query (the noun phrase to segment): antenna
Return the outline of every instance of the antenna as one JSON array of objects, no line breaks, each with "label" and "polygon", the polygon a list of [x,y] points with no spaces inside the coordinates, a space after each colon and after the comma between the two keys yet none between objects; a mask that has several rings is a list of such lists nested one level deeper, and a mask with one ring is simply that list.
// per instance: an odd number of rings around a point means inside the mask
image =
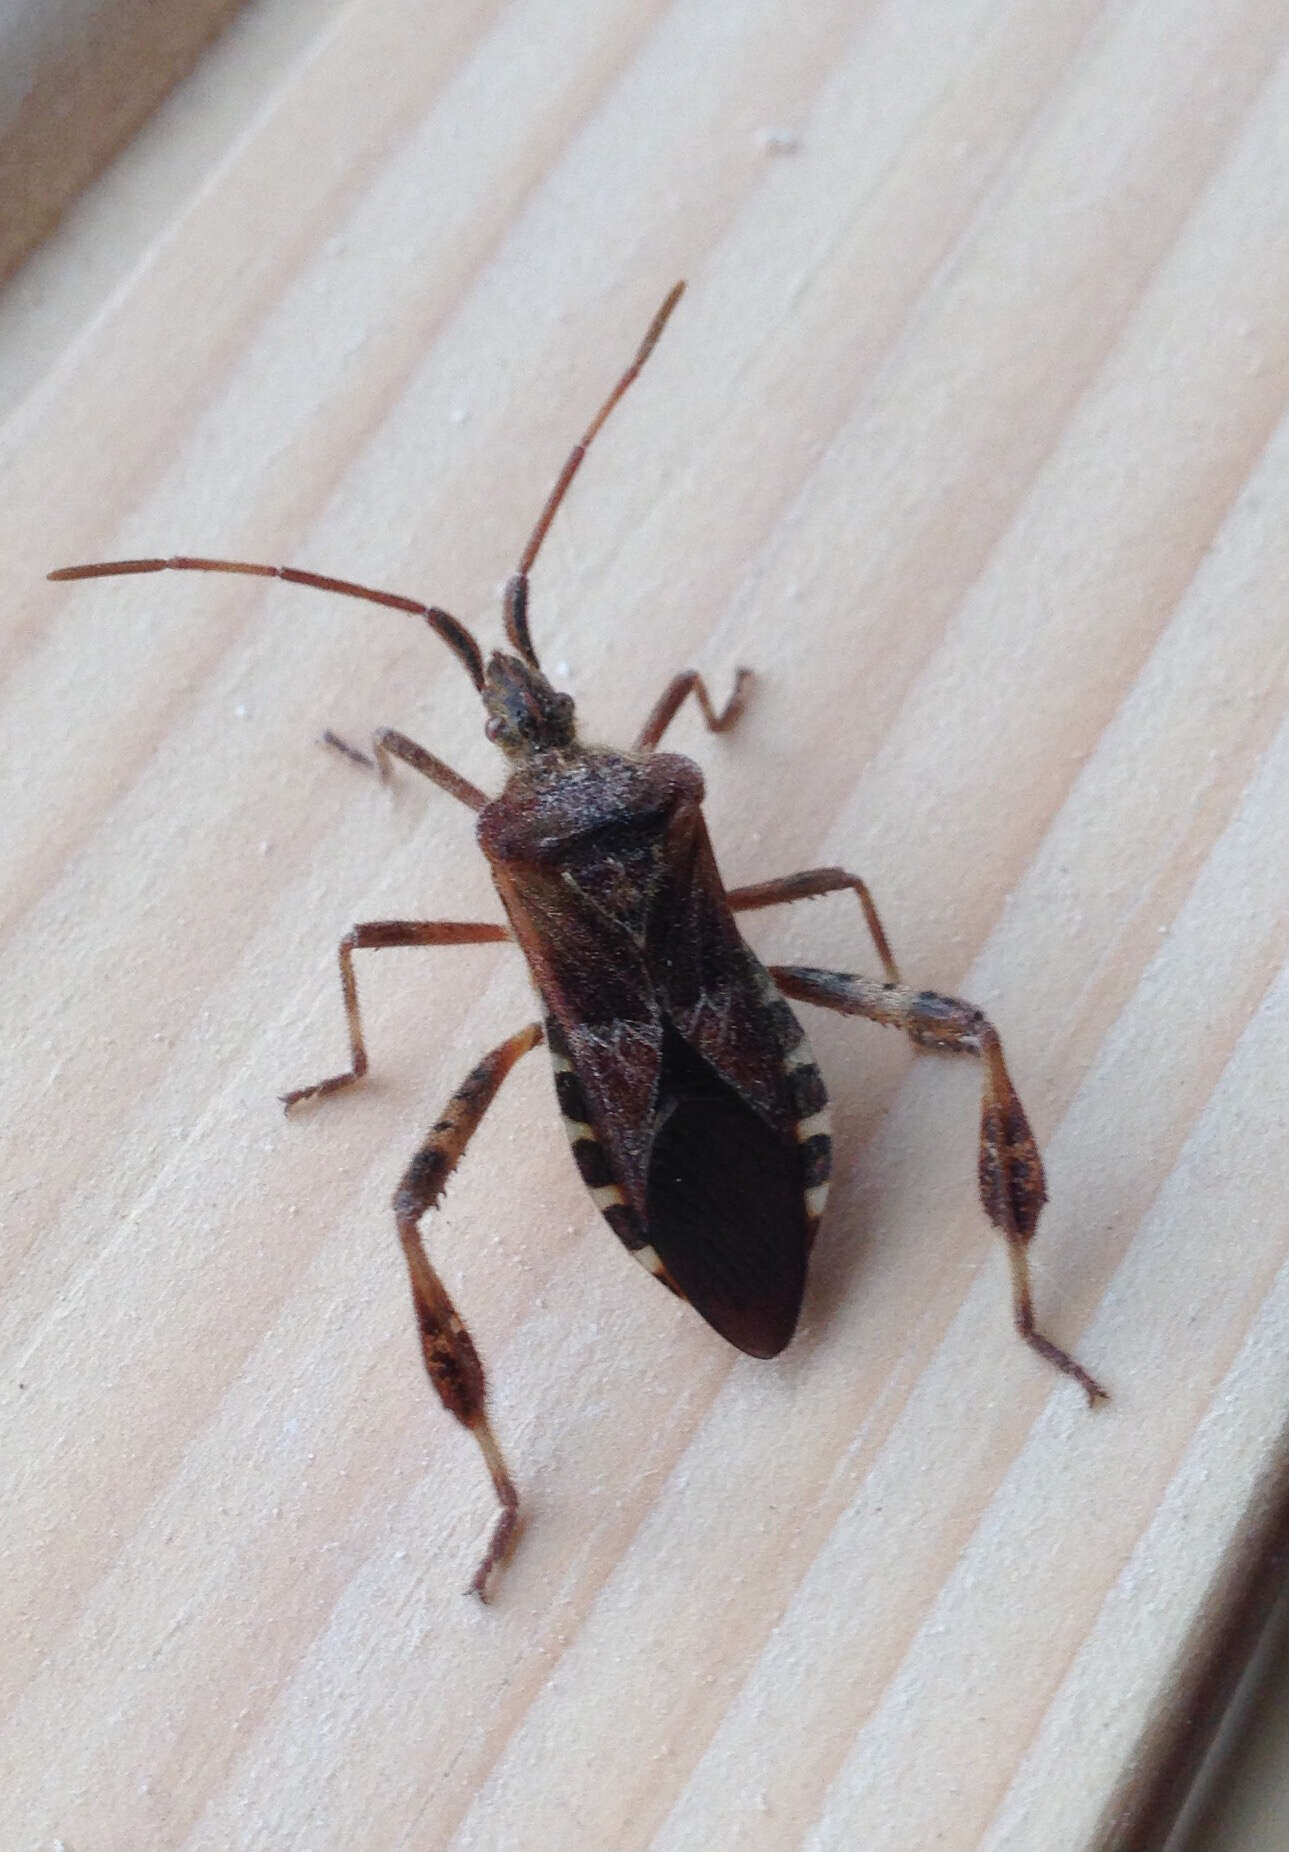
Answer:
[{"label": "antenna", "polygon": [[634,358],[596,414],[579,442],[572,449],[551,491],[519,561],[518,567],[506,585],[504,611],[506,635],[513,646],[535,670],[541,668],[532,644],[527,621],[528,577],[553,519],[590,446],[616,405],[642,370],[684,290],[683,280],[673,287],[654,316]]},{"label": "antenna", "polygon": [[482,654],[474,637],[460,621],[441,609],[400,595],[345,580],[286,566],[184,556],[165,558],[107,561],[61,568],[46,575],[53,582],[141,574],[163,571],[199,571],[273,578],[370,602],[424,617],[432,630],[445,642],[465,668],[477,690],[482,691],[484,683]]}]

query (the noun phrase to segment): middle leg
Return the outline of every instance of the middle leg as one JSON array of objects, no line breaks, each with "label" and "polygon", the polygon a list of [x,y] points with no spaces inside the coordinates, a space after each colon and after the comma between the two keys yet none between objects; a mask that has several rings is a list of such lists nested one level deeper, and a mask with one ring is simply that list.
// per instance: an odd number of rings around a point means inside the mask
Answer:
[{"label": "middle leg", "polygon": [[351,1065],[348,1070],[280,1096],[286,1111],[305,1099],[322,1097],[352,1085],[367,1072],[368,1062],[359,1009],[352,952],[359,947],[372,949],[434,945],[455,945],[507,941],[512,936],[504,926],[478,922],[379,921],[356,924],[343,938],[337,951],[351,1050]]},{"label": "middle leg", "polygon": [[869,932],[889,983],[898,986],[902,981],[870,891],[861,878],[836,866],[804,871],[728,891],[726,896],[732,911],[747,911],[842,891],[853,891],[858,899]]}]

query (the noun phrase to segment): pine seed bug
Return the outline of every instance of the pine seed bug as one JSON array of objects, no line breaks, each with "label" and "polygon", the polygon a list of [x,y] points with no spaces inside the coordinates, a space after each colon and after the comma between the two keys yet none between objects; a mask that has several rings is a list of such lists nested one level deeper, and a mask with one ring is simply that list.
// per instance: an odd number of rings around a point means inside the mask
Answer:
[{"label": "pine seed bug", "polygon": [[[710,732],[727,732],[743,712],[752,675],[740,667],[729,699],[718,711],[700,674],[687,669],[669,681],[627,753],[581,743],[570,696],[554,689],[540,667],[528,625],[529,576],[555,514],[597,433],[645,364],[683,290],[679,283],[660,306],[635,356],[564,463],[505,590],[503,616],[509,650],[484,657],[472,633],[446,611],[410,598],[297,568],[183,556],[77,565],[49,574],[55,581],[174,570],[270,576],[419,615],[454,653],[484,702],[487,735],[510,763],[504,789],[493,799],[407,736],[386,727],[373,736],[374,761],[330,735],[330,742],[388,778],[397,759],[469,807],[508,923],[388,920],[356,924],[339,943],[339,973],[351,1049],[348,1069],[282,1096],[286,1110],[352,1086],[369,1068],[354,971],[355,950],[512,941],[526,957],[542,1016],[505,1039],[472,1069],[418,1148],[393,1198],[428,1375],[443,1404],[476,1438],[500,1506],[470,1590],[484,1599],[515,1544],[520,1501],[488,1419],[484,1372],[473,1342],[426,1252],[420,1231],[507,1074],[521,1057],[545,1040],[571,1154],[594,1204],[633,1257],[743,1353],[769,1359],[789,1344],[799,1317],[810,1250],[826,1198],[831,1161],[827,1092],[789,998],[898,1027],[923,1048],[978,1056],[983,1074],[978,1181],[983,1210],[1008,1243],[1015,1325],[1027,1345],[1082,1386],[1092,1406],[1106,1395],[1091,1374],[1036,1327],[1026,1254],[1046,1195],[1041,1159],[991,1022],[969,1002],[904,985],[866,882],[840,867],[816,868],[728,891],[722,885],[702,816],[703,776],[693,761],[656,750],[681,706],[692,694]],[[882,980],[799,966],[763,966],[738,933],[736,914],[845,890],[855,895],[883,972]]]}]

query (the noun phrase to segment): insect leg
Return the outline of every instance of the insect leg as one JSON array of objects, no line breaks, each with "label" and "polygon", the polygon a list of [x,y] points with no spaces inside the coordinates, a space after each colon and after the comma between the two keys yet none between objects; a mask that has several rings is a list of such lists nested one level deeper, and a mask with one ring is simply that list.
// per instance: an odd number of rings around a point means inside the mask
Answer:
[{"label": "insect leg", "polygon": [[713,706],[702,676],[695,670],[682,671],[672,678],[655,704],[641,730],[634,745],[634,751],[648,753],[655,749],[667,728],[688,695],[693,692],[699,704],[708,730],[718,733],[730,730],[744,710],[753,676],[752,670],[741,667],[736,670],[734,687],[723,709],[718,712]]},{"label": "insect leg", "polygon": [[997,1030],[975,1006],[958,999],[847,974],[800,967],[771,967],[771,976],[786,997],[898,1027],[922,1045],[949,1053],[964,1052],[977,1056],[984,1063],[978,1173],[980,1194],[985,1213],[1006,1239],[1011,1267],[1014,1317],[1018,1333],[1031,1348],[1082,1386],[1092,1406],[1106,1398],[1106,1390],[1071,1356],[1038,1330],[1035,1324],[1027,1254],[1046,1195],[1042,1163],[1029,1123],[1010,1079]]},{"label": "insect leg", "polygon": [[305,1099],[325,1096],[353,1084],[367,1072],[368,1060],[360,1019],[353,955],[355,948],[380,949],[390,947],[475,944],[510,940],[508,928],[490,923],[464,922],[379,921],[356,924],[341,940],[338,950],[340,977],[350,1039],[351,1069],[280,1096],[286,1111]]},{"label": "insect leg", "polygon": [[861,878],[842,869],[833,867],[810,870],[727,891],[727,899],[732,911],[752,910],[845,890],[853,891],[857,896],[870,934],[889,983],[898,986],[902,981],[869,889]]},{"label": "insect leg", "polygon": [[418,1222],[438,1201],[470,1139],[513,1065],[544,1038],[541,1024],[534,1023],[517,1032],[484,1057],[463,1082],[413,1158],[392,1201],[407,1265],[427,1373],[444,1406],[473,1434],[483,1454],[500,1506],[488,1545],[469,1590],[486,1601],[490,1576],[507,1558],[513,1546],[518,1524],[518,1496],[486,1416],[486,1379],[476,1348],[423,1246]]},{"label": "insect leg", "polygon": [[329,729],[322,736],[323,742],[357,763],[377,772],[382,782],[387,783],[391,775],[392,759],[399,759],[477,812],[488,803],[487,795],[418,743],[394,729],[382,728],[372,735],[373,758],[369,757]]}]

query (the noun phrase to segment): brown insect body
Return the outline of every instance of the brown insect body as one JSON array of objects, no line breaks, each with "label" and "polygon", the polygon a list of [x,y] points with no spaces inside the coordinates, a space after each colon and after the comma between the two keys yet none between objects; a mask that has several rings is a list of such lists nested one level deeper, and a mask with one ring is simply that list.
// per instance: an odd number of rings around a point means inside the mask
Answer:
[{"label": "brown insect body", "polygon": [[[818,1075],[799,1025],[734,924],[702,816],[703,779],[696,764],[677,755],[634,756],[571,745],[535,752],[479,817],[478,836],[512,928],[541,997],[561,1108],[582,1178],[614,1231],[645,1266],[692,1304],[722,1336],[753,1356],[772,1357],[788,1343],[797,1322],[811,1237],[824,1201],[829,1152],[822,1082],[804,1096],[800,1071]],[[804,1141],[798,1131],[807,1115],[814,1125]]]},{"label": "brown insect body", "polygon": [[[405,734],[382,728],[373,738],[375,768],[385,778],[397,759],[477,813],[477,834],[509,923],[389,920],[357,923],[339,944],[339,969],[352,1058],[348,1069],[282,1096],[287,1108],[346,1089],[368,1071],[353,959],[354,950],[514,941],[526,956],[543,1017],[511,1034],[472,1069],[418,1148],[392,1200],[428,1375],[443,1404],[476,1438],[500,1505],[472,1590],[482,1598],[517,1537],[518,1495],[487,1418],[485,1374],[471,1338],[426,1251],[421,1229],[510,1069],[545,1039],[567,1135],[590,1197],[634,1256],[743,1352],[769,1358],[789,1343],[799,1316],[809,1250],[826,1195],[831,1151],[824,1084],[788,998],[897,1027],[920,1046],[979,1058],[983,1076],[978,1173],[981,1206],[1008,1243],[1015,1324],[1026,1343],[1098,1401],[1105,1392],[1079,1363],[1035,1327],[1026,1254],[1046,1195],[1040,1156],[991,1023],[969,1002],[904,986],[866,883],[841,868],[812,869],[729,891],[722,884],[702,815],[703,776],[691,759],[655,751],[680,706],[692,695],[710,732],[727,731],[743,712],[750,672],[740,669],[726,707],[716,711],[697,672],[676,674],[653,707],[629,753],[579,743],[572,700],[543,675],[527,629],[528,576],[552,519],[597,432],[643,366],[682,291],[678,284],[661,306],[633,360],[564,464],[505,592],[505,630],[511,649],[485,658],[470,631],[447,611],[404,596],[292,567],[184,556],[103,562],[60,569],[55,580],[183,569],[282,579],[421,616],[461,663],[486,707],[488,736],[512,763],[507,785],[494,800]],[[845,890],[856,897],[885,976],[880,980],[800,966],[765,968],[739,935],[735,914]],[[370,767],[372,760],[329,734],[329,742]]]}]

